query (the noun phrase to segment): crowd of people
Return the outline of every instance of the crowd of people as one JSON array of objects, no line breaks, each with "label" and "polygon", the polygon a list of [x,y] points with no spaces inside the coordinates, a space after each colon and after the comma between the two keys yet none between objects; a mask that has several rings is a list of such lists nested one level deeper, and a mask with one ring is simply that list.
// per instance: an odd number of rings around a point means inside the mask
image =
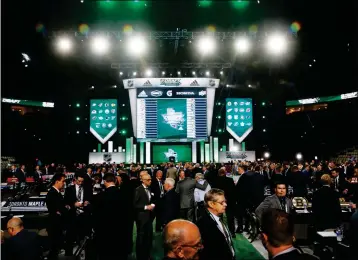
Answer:
[{"label": "crowd of people", "polygon": [[[164,163],[160,165],[143,166],[139,164],[133,164],[126,168],[124,164],[103,164],[91,165],[77,164],[67,168],[63,166],[47,165],[42,169],[37,165],[32,173],[27,173],[25,165],[18,169],[14,166],[6,173],[7,177],[15,177],[20,181],[25,181],[27,176],[32,176],[36,181],[41,182],[41,176],[47,174],[53,175],[51,184],[46,197],[46,204],[49,212],[47,232],[51,243],[49,258],[56,259],[61,249],[65,247],[65,255],[72,256],[74,245],[80,243],[87,236],[94,237],[91,255],[96,259],[127,259],[132,253],[134,223],[136,227],[136,260],[151,259],[153,232],[163,232],[164,238],[165,259],[235,259],[237,253],[233,243],[237,233],[242,233],[248,229],[247,212],[255,212],[261,224],[261,239],[270,256],[276,259],[312,259],[306,255],[302,256],[293,248],[294,234],[292,216],[294,209],[291,197],[312,197],[312,210],[317,230],[336,229],[341,223],[340,197],[350,202],[352,210],[356,208],[358,193],[356,182],[358,178],[358,164],[353,160],[339,165],[333,162],[277,163],[269,161],[253,162],[232,162],[225,164]],[[17,254],[17,250],[7,240],[4,245],[8,254]],[[8,224],[10,229],[14,226],[24,228],[21,220],[12,218]],[[73,182],[66,183],[66,172],[75,172]],[[352,217],[352,230],[357,227],[357,212]],[[351,244],[357,243],[357,229],[351,237]],[[9,235],[17,238],[22,230]],[[293,189],[288,195],[288,187]],[[270,196],[264,194],[269,189]]]}]

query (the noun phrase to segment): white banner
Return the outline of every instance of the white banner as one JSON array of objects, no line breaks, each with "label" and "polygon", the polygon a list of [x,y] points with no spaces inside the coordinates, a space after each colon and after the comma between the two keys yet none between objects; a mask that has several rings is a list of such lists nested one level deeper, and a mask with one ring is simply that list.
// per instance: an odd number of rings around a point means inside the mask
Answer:
[{"label": "white banner", "polygon": [[125,153],[123,152],[112,153],[94,152],[90,152],[89,155],[89,164],[106,163],[117,163],[117,164],[125,162]]},{"label": "white banner", "polygon": [[139,88],[148,87],[197,87],[214,88],[218,88],[219,86],[220,79],[204,78],[133,78],[131,79],[127,79],[123,80],[123,84],[125,89]]},{"label": "white banner", "polygon": [[219,152],[219,162],[222,163],[226,163],[229,161],[250,161],[252,162],[256,160],[255,153],[255,151],[230,151],[227,151],[223,152]]}]

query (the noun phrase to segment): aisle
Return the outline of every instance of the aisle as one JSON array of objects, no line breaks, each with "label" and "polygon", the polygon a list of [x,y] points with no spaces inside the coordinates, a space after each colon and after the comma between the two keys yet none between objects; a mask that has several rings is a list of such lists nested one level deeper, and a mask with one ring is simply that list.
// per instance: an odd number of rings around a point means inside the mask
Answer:
[{"label": "aisle", "polygon": [[[264,258],[243,235],[237,234],[233,240],[236,253],[236,259],[241,260],[264,260]],[[163,256],[163,250],[162,233],[153,233],[153,247],[151,256],[155,260],[162,260]],[[135,251],[136,231],[136,227],[134,223],[133,240],[133,249],[132,260],[135,260]],[[155,230],[155,221],[153,224],[153,230]]]}]

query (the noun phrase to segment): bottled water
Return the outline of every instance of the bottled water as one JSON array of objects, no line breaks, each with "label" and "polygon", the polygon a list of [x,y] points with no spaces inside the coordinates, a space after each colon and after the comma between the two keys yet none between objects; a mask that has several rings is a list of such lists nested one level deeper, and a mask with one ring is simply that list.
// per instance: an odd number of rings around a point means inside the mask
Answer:
[{"label": "bottled water", "polygon": [[341,227],[340,227],[336,230],[337,240],[339,242],[341,242],[343,238],[343,231]]}]

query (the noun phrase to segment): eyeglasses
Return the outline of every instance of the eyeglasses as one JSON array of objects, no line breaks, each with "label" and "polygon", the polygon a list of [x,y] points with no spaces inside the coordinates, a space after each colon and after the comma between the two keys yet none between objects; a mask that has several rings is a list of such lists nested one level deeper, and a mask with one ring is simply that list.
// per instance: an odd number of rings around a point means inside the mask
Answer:
[{"label": "eyeglasses", "polygon": [[214,203],[217,203],[222,205],[226,204],[227,206],[227,201],[226,200],[222,201],[221,202],[219,201],[214,201]]},{"label": "eyeglasses", "polygon": [[202,249],[203,249],[203,245],[201,241],[200,242],[194,245],[181,245],[181,247],[187,247],[192,248],[197,251],[198,251]]}]

